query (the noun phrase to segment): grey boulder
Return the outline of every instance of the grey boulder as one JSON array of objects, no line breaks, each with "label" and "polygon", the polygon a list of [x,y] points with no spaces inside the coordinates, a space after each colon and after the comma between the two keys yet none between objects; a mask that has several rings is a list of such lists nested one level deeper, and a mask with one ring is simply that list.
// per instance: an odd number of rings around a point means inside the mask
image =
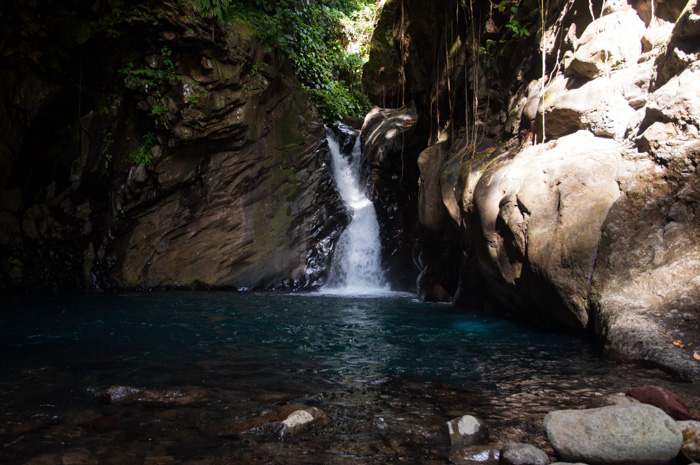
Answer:
[{"label": "grey boulder", "polygon": [[604,464],[659,465],[668,463],[678,455],[683,442],[683,436],[676,422],[659,408],[645,404],[636,405],[620,405],[581,410],[564,410],[551,412],[544,418],[544,426],[549,440],[559,459],[572,462],[582,462],[592,465]]}]

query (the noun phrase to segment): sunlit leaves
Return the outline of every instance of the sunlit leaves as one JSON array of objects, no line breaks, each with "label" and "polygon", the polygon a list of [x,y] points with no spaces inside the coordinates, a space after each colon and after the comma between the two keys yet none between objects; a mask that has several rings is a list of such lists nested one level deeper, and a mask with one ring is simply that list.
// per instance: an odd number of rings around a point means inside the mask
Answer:
[{"label": "sunlit leaves", "polygon": [[[246,0],[232,3],[232,16],[235,20],[242,20],[252,26],[263,41],[278,45],[287,55],[297,76],[326,121],[335,121],[348,114],[363,115],[369,108],[368,98],[361,92],[361,69],[364,62],[360,55],[363,47],[359,45],[355,51],[348,52],[346,46],[359,37],[367,34],[367,25],[353,27],[355,20],[367,22],[367,16],[373,13],[373,2],[364,0],[319,0],[315,1],[265,0]],[[364,15],[355,14],[361,10]]]}]

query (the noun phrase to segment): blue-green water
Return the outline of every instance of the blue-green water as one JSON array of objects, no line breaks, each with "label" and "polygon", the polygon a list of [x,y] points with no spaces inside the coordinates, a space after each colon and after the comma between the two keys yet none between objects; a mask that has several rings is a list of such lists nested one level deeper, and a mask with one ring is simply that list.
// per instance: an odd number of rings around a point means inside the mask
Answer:
[{"label": "blue-green water", "polygon": [[[0,316],[0,397],[5,423],[0,425],[0,462],[23,463],[40,453],[52,457],[72,447],[87,451],[96,460],[138,464],[154,454],[173,457],[176,463],[194,463],[197,458],[208,457],[209,463],[251,463],[284,453],[295,457],[311,454],[321,463],[350,456],[353,462],[390,463],[404,456],[417,460],[437,459],[428,439],[443,422],[460,412],[490,417],[492,424],[506,428],[529,423],[550,409],[627,388],[649,374],[604,363],[591,341],[565,335],[534,331],[513,323],[455,309],[445,305],[420,303],[410,294],[357,297],[308,294],[147,293],[47,298],[29,297],[5,299]],[[330,413],[329,426],[322,432],[270,452],[258,442],[213,440],[211,431],[228,421],[246,419],[275,406],[297,401],[318,406]],[[210,400],[192,407],[149,409],[101,404],[98,393],[112,384],[143,388],[194,387],[207,391]],[[96,431],[84,425],[98,418],[109,418],[114,427]],[[374,444],[371,452],[349,452],[339,444]],[[382,448],[401,436],[416,447]],[[535,440],[543,435],[536,429],[530,433]],[[33,421],[41,426],[23,431]],[[115,437],[124,440],[116,448]],[[278,463],[298,463],[291,459]]]},{"label": "blue-green water", "polygon": [[74,365],[99,357],[122,354],[127,356],[122,363],[135,365],[125,380],[121,373],[104,379],[103,383],[157,383],[166,371],[175,382],[207,383],[208,372],[192,373],[202,364],[220,363],[214,383],[222,383],[227,375],[238,376],[241,365],[251,374],[251,382],[262,387],[278,386],[281,382],[367,382],[379,377],[397,374],[450,382],[460,385],[475,383],[494,384],[505,380],[522,379],[535,375],[571,372],[570,360],[573,356],[590,363],[598,356],[590,342],[571,336],[535,332],[510,322],[453,310],[449,306],[419,303],[410,295],[374,297],[354,297],[311,294],[140,294],[117,296],[84,296],[67,299],[24,299],[11,302],[0,317],[0,330],[3,370]]}]

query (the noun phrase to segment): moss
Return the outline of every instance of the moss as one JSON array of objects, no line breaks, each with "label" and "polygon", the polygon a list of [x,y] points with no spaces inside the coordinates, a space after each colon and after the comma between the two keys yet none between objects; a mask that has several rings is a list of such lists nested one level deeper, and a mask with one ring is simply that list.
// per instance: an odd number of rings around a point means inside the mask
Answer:
[{"label": "moss", "polygon": [[242,19],[240,20],[237,19],[235,23],[236,32],[240,35],[241,38],[247,41],[253,40],[256,36],[255,29]]},{"label": "moss", "polygon": [[280,115],[275,121],[274,125],[275,135],[275,146],[282,149],[297,146],[304,143],[304,138],[302,132],[299,127],[299,122],[298,115],[291,109],[285,109],[289,111],[282,111]]},{"label": "moss", "polygon": [[[279,249],[284,249],[289,247],[290,243],[287,233],[293,220],[290,214],[287,204],[286,199],[280,200],[279,190],[269,200],[266,205],[262,205],[254,212],[255,248],[259,256],[258,261]],[[284,196],[284,192],[280,192]]]}]

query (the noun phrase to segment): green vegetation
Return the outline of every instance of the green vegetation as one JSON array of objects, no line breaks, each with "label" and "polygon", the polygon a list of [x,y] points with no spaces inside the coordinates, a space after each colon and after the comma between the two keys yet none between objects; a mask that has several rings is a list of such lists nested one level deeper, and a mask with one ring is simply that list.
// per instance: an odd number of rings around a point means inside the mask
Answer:
[{"label": "green vegetation", "polygon": [[130,155],[131,160],[138,164],[149,165],[153,160],[152,149],[156,143],[156,137],[153,133],[149,132],[144,135],[143,138],[144,144],[139,147],[133,152]]},{"label": "green vegetation", "polygon": [[[269,45],[277,45],[289,58],[295,73],[326,121],[335,121],[346,115],[363,116],[370,108],[369,100],[361,90],[361,68],[368,58],[368,47],[375,11],[374,1],[368,0],[239,0],[232,3],[224,16],[235,24],[246,24],[253,28],[259,38]],[[216,17],[215,11],[202,10]]]},{"label": "green vegetation", "polygon": [[125,75],[125,81],[127,86],[136,87],[155,88],[155,102],[152,106],[151,111],[155,124],[158,125],[162,122],[160,118],[168,109],[166,99],[163,93],[163,86],[171,84],[176,79],[182,79],[175,74],[175,66],[171,57],[172,53],[165,45],[160,51],[161,61],[154,67],[141,68],[135,69],[132,62],[128,63],[120,72]]},{"label": "green vegetation", "polygon": [[495,64],[498,53],[499,44],[504,44],[511,39],[522,39],[531,36],[528,29],[531,24],[521,24],[517,18],[520,10],[520,0],[502,0],[497,7],[498,12],[506,16],[506,22],[504,26],[510,33],[510,39],[501,39],[497,41],[489,38],[486,39],[484,45],[479,47],[478,53],[481,60],[486,66],[487,69],[492,68]]}]

